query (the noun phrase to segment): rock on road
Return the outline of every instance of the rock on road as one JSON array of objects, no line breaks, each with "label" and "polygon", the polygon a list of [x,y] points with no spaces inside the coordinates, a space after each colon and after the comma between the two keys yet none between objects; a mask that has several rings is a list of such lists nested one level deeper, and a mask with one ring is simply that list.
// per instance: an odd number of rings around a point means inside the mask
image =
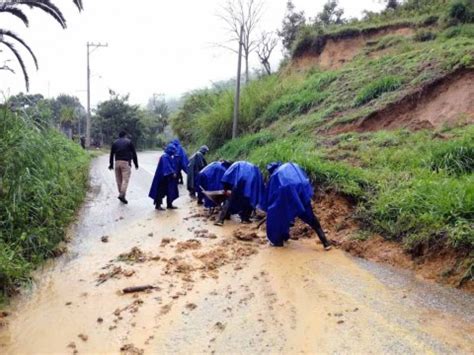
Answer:
[{"label": "rock on road", "polygon": [[[263,230],[256,231],[254,226],[241,226],[233,220],[220,230],[195,206],[182,188],[177,211],[156,212],[147,194],[157,162],[158,153],[140,153],[140,171],[133,170],[128,197],[130,203],[126,207],[118,202],[113,173],[108,171],[107,156],[94,159],[91,172],[91,191],[76,224],[71,228],[69,252],[36,272],[34,284],[12,303],[6,325],[0,329],[0,354],[101,353],[243,353],[310,353],[393,354],[445,353],[472,354],[474,350],[474,300],[471,295],[418,280],[411,274],[351,257],[339,250],[325,252],[315,239],[292,241],[286,249],[272,249],[265,242]],[[125,287],[151,285],[155,289],[133,294],[121,294]],[[236,230],[245,238],[235,239]]]}]

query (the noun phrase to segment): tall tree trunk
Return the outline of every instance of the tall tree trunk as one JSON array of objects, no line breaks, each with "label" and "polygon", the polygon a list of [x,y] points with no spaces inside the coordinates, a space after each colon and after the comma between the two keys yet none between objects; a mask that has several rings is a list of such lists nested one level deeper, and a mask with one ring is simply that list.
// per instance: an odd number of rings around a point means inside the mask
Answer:
[{"label": "tall tree trunk", "polygon": [[246,67],[245,72],[245,83],[248,84],[250,79],[249,78],[249,58],[250,54],[246,49],[245,54],[245,63]]}]

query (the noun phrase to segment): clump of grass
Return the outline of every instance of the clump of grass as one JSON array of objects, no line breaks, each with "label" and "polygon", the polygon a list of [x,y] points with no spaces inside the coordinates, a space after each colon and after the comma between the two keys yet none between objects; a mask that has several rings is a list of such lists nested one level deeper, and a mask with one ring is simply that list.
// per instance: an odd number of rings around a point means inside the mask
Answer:
[{"label": "clump of grass", "polygon": [[76,144],[67,139],[46,124],[35,122],[26,117],[14,114],[3,108],[0,112],[0,149],[2,153],[0,160],[0,291],[6,295],[19,284],[27,279],[32,268],[40,262],[54,254],[56,246],[64,237],[64,229],[72,219],[77,208],[84,198],[87,185],[89,156]]},{"label": "clump of grass", "polygon": [[394,91],[401,87],[402,81],[399,77],[395,76],[385,76],[369,84],[360,90],[354,102],[354,106],[358,107],[363,105],[379,97],[384,93]]},{"label": "clump of grass", "polygon": [[461,175],[474,173],[474,143],[471,141],[460,140],[448,142],[444,145],[437,147],[433,152],[429,164],[431,168],[436,171],[445,171],[449,174],[454,175]]}]

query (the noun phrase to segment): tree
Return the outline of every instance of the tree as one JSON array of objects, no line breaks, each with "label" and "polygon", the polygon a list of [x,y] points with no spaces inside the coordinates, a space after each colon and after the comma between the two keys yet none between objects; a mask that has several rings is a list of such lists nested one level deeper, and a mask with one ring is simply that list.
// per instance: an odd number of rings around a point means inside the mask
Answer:
[{"label": "tree", "polygon": [[399,1],[397,0],[386,0],[387,4],[386,5],[386,10],[393,10],[397,9],[400,5]]},{"label": "tree", "polygon": [[[255,51],[257,47],[257,42],[254,38],[254,33],[261,18],[263,8],[263,4],[261,0],[227,0],[227,1],[221,12],[218,16],[225,24],[230,34],[230,41],[239,43],[241,28],[243,28],[243,38],[242,45],[245,64],[245,77],[247,83],[249,80],[249,60],[251,53]],[[231,48],[226,45],[220,45],[237,53],[238,53],[238,49]]]},{"label": "tree", "polygon": [[85,109],[77,97],[63,94],[55,98],[50,100],[50,103],[52,111],[52,122],[70,136],[73,134],[79,134],[83,133],[82,129],[85,125],[86,113]]},{"label": "tree", "polygon": [[103,102],[98,105],[93,123],[92,131],[92,135],[95,141],[104,142],[108,144],[112,143],[120,131],[124,130],[130,135],[132,140],[138,145],[143,135],[143,128],[142,124],[143,112],[138,105],[131,105],[128,103],[129,95],[121,96],[117,94],[112,94],[109,100]]},{"label": "tree", "polygon": [[270,75],[271,73],[271,69],[270,58],[274,49],[275,49],[278,43],[277,38],[275,38],[274,34],[270,32],[262,32],[259,43],[257,49],[257,53],[261,63],[263,66],[267,74]]},{"label": "tree", "polygon": [[306,23],[306,19],[303,11],[299,12],[295,12],[295,7],[292,1],[290,0],[287,3],[287,8],[285,16],[282,23],[282,28],[278,32],[278,36],[282,37],[282,42],[284,47],[287,52],[290,52],[300,30]]},{"label": "tree", "polygon": [[[42,10],[59,23],[62,28],[66,28],[66,21],[64,16],[58,7],[49,0],[5,0],[0,3],[0,14],[2,13],[9,14],[19,19],[24,23],[26,27],[29,27],[29,21],[28,17],[23,10],[23,7],[36,8]],[[26,67],[26,65],[20,52],[14,44],[19,44],[28,51],[34,62],[36,69],[38,69],[38,61],[31,48],[15,33],[7,29],[0,29],[0,44],[8,48],[18,62],[23,74],[27,92],[29,89],[29,76]],[[73,0],[73,2],[80,12],[83,10],[82,0]],[[0,70],[7,70],[12,71],[11,67],[3,65]]]},{"label": "tree", "polygon": [[334,24],[344,24],[344,19],[342,18],[344,13],[343,9],[338,7],[339,5],[338,0],[328,0],[325,4],[321,13],[318,14],[316,18],[315,24],[324,27]]},{"label": "tree", "polygon": [[163,95],[154,94],[149,100],[141,120],[143,131],[143,136],[144,146],[148,148],[153,148],[159,146],[163,146],[171,137],[166,137],[165,131],[168,126],[168,121],[170,113],[168,105]]}]

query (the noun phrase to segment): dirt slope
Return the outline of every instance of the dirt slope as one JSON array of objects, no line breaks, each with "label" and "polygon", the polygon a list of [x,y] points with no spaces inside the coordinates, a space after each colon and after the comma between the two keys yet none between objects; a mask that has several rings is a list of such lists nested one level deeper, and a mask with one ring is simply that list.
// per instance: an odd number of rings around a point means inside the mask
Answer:
[{"label": "dirt slope", "polygon": [[[305,69],[317,66],[326,70],[333,70],[338,69],[355,58],[364,51],[368,43],[376,41],[381,38],[388,35],[401,36],[412,36],[416,31],[410,27],[402,27],[400,28],[388,28],[367,34],[362,34],[347,38],[327,39],[323,50],[321,54],[306,54],[301,57],[294,60],[292,65],[294,69]],[[376,57],[378,53],[374,52],[371,57]]]},{"label": "dirt slope", "polygon": [[474,123],[474,71],[461,70],[451,75],[437,80],[400,100],[358,122],[356,128],[359,131],[372,131],[384,129],[409,128],[433,128],[452,127],[461,123],[466,124]]}]

